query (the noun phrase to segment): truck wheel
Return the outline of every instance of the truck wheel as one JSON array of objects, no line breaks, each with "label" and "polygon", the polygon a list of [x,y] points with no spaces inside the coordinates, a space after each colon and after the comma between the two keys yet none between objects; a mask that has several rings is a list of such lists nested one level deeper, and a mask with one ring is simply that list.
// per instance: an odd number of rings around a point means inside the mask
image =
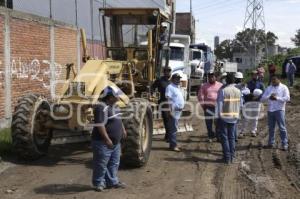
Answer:
[{"label": "truck wheel", "polygon": [[12,131],[12,141],[15,152],[16,151],[17,155],[25,159],[32,160],[37,159],[43,155],[47,153],[50,143],[51,143],[52,133],[51,129],[45,127],[46,122],[51,119],[49,115],[50,110],[50,106],[46,98],[38,94],[29,94],[24,96],[18,101],[18,105],[15,107],[15,111],[13,115],[12,122],[11,133]]},{"label": "truck wheel", "polygon": [[125,128],[127,132],[127,138],[122,143],[122,150],[121,163],[129,167],[140,167],[146,164],[149,158],[152,144],[153,127],[152,112],[151,108],[148,101],[144,99],[133,99],[128,106],[130,110],[126,110],[123,115],[123,123]]}]

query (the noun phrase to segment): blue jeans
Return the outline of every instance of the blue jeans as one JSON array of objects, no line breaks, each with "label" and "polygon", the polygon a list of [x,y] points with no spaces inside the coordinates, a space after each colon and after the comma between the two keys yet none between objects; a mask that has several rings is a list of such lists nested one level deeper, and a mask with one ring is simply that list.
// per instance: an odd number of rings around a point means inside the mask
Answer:
[{"label": "blue jeans", "polygon": [[295,76],[294,73],[288,73],[287,76],[289,84],[290,87],[291,85],[291,88],[294,84],[294,80]]},{"label": "blue jeans", "polygon": [[275,127],[276,123],[278,124],[279,128],[282,145],[283,146],[288,146],[288,139],[286,127],[285,120],[285,111],[279,110],[281,111],[268,112],[268,117],[269,135],[269,145],[274,145],[275,143]]},{"label": "blue jeans", "polygon": [[92,142],[93,158],[93,173],[92,182],[94,186],[101,186],[105,187],[109,186],[113,186],[119,183],[119,181],[117,175],[118,170],[120,162],[120,158],[121,150],[120,144],[114,145],[113,148],[108,148],[104,142],[103,141],[99,141],[93,140]]},{"label": "blue jeans", "polygon": [[168,139],[169,137],[170,148],[175,148],[177,145],[177,137],[178,123],[181,115],[181,111],[173,111],[171,116],[170,117],[168,121],[169,125],[168,124],[169,129],[168,134],[169,132],[169,136]]},{"label": "blue jeans", "polygon": [[[211,139],[215,137],[216,137],[216,136],[218,129],[218,124],[217,120],[215,116],[215,107],[205,107],[204,112],[206,127],[207,127],[208,137]],[[213,122],[215,125],[215,132],[213,129]]]},{"label": "blue jeans", "polygon": [[221,140],[223,152],[223,156],[225,161],[228,162],[232,160],[235,156],[235,135],[236,123],[227,123],[222,120],[220,120],[220,124]]}]

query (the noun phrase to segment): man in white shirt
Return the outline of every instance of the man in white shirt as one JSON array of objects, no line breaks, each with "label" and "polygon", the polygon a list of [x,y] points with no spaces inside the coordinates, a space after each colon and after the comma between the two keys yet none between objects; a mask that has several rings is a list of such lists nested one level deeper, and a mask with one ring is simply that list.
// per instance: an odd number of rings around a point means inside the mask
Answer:
[{"label": "man in white shirt", "polygon": [[177,135],[178,122],[181,116],[181,114],[185,104],[184,98],[180,87],[180,81],[181,77],[180,74],[176,73],[172,75],[171,79],[171,83],[167,86],[165,95],[167,99],[169,104],[169,108],[168,115],[169,115],[168,124],[169,135],[168,135],[170,147],[170,149],[174,151],[179,152],[181,151],[179,147],[177,146],[177,142],[176,133]]},{"label": "man in white shirt", "polygon": [[274,148],[275,146],[275,127],[276,123],[278,124],[279,128],[282,145],[282,149],[286,151],[287,149],[288,151],[288,139],[285,120],[285,108],[286,102],[290,101],[290,94],[287,86],[281,83],[279,77],[275,75],[274,75],[271,80],[271,84],[265,91],[261,99],[261,101],[268,101],[268,117],[269,135],[268,148]]}]

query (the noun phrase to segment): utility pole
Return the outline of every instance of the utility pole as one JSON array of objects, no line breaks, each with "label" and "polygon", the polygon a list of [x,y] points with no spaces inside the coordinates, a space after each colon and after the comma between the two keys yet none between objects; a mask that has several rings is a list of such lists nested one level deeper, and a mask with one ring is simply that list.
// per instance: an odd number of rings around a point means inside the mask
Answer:
[{"label": "utility pole", "polygon": [[[254,59],[254,63],[251,61],[252,66],[255,67],[257,63],[257,39],[258,41],[257,35],[257,31],[259,30],[263,30],[266,36],[265,20],[264,13],[264,1],[262,0],[247,0],[247,3],[245,17],[243,29],[245,30],[250,27],[251,27],[254,32],[254,34],[252,40],[249,45],[248,50],[250,57]],[[267,38],[265,38],[265,50],[266,56],[268,59],[268,53]],[[253,46],[254,44],[254,48],[253,50]]]},{"label": "utility pole", "polygon": [[193,25],[193,17],[192,10],[193,12],[192,5],[192,0],[190,0],[190,38],[192,42],[194,41],[193,34],[193,29],[192,31]]}]

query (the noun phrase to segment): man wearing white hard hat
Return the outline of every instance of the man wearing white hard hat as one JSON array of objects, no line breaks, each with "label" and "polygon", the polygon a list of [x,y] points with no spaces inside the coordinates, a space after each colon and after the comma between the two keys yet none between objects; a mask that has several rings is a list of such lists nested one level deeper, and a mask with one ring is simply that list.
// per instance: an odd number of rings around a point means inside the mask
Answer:
[{"label": "man wearing white hard hat", "polygon": [[[250,90],[249,89],[245,83],[243,83],[243,73],[239,72],[236,72],[235,75],[235,80],[236,78],[235,84],[236,82],[236,87],[241,91],[242,99],[243,101],[241,102],[242,108],[243,109],[245,101],[245,96],[249,95],[250,94]],[[244,118],[242,113],[241,116],[236,127],[237,127],[236,132],[235,130],[236,142],[238,137],[241,138],[243,138],[245,136],[244,131],[246,123],[246,121],[245,116]],[[238,129],[240,130],[238,133]]]},{"label": "man wearing white hard hat", "polygon": [[280,80],[278,76],[274,75],[271,79],[271,84],[266,90],[261,99],[261,101],[267,101],[268,103],[268,117],[269,135],[268,148],[274,148],[275,146],[275,127],[276,123],[278,124],[279,128],[282,147],[283,150],[286,151],[288,150],[288,138],[285,120],[285,110],[286,102],[290,101],[290,95],[288,87],[280,82]]}]

